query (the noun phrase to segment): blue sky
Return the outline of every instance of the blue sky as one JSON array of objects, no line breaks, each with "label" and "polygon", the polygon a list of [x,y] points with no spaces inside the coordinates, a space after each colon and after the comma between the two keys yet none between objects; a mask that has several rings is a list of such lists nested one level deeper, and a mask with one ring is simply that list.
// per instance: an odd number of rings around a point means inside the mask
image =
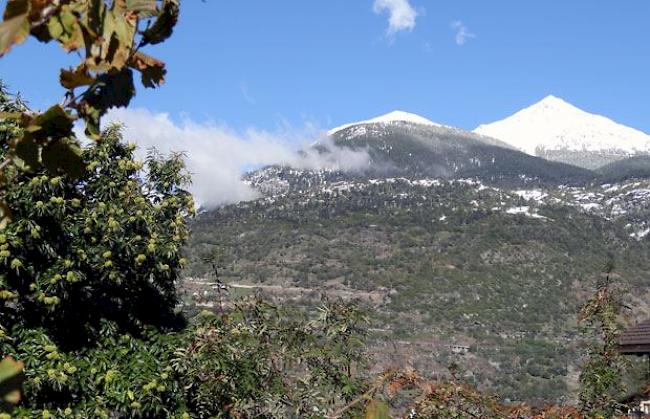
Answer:
[{"label": "blue sky", "polygon": [[[175,121],[185,117],[198,121],[215,120],[237,130],[253,127],[271,131],[287,125],[301,126],[308,122],[325,128],[399,109],[417,113],[439,122],[469,128],[499,119],[552,93],[588,111],[604,114],[622,123],[650,132],[650,2],[646,0],[607,1],[603,0],[384,0],[387,6],[410,6],[415,15],[405,15],[389,33],[390,9],[373,9],[373,0],[206,0],[183,0],[180,25],[170,41],[150,51],[169,62],[168,84],[156,91],[140,89],[133,106],[170,114]],[[56,87],[57,69],[71,60],[54,46],[29,41],[0,60],[0,77],[38,108],[60,99],[62,91]],[[467,35],[462,45],[456,37],[462,29]]]}]

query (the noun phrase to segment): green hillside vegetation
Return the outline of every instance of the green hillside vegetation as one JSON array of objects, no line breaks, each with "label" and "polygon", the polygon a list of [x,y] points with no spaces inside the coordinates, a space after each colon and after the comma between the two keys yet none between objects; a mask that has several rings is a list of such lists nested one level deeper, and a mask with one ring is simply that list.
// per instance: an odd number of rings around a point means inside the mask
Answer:
[{"label": "green hillside vegetation", "polygon": [[[526,205],[525,201],[506,192],[459,182],[426,187],[399,180],[364,184],[363,188],[316,193],[294,193],[226,207],[200,215],[191,225],[193,233],[187,252],[192,262],[187,274],[194,277],[204,276],[205,268],[196,256],[216,245],[222,250],[223,280],[227,283],[272,285],[301,289],[302,304],[309,305],[321,292],[361,299],[372,308],[373,328],[388,331],[375,334],[377,349],[387,342],[404,342],[424,348],[433,343],[432,356],[420,356],[417,361],[425,370],[441,372],[453,361],[471,371],[473,382],[496,390],[510,400],[537,402],[566,399],[572,372],[579,368],[579,335],[575,314],[585,294],[599,275],[604,260],[616,259],[620,278],[634,294],[648,286],[648,242],[631,240],[622,222],[611,222],[571,207],[550,205],[539,208],[539,218],[493,211],[492,207]],[[470,353],[464,357],[453,354],[450,346],[466,342]],[[409,346],[397,344],[400,358],[405,359]],[[297,299],[295,293],[287,292],[284,298]]]}]

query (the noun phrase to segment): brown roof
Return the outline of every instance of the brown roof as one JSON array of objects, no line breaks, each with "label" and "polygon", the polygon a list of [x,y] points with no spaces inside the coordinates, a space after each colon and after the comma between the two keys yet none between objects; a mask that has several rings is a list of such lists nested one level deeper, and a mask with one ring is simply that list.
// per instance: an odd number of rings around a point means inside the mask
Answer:
[{"label": "brown roof", "polygon": [[650,354],[650,320],[646,320],[631,327],[619,336],[619,350],[621,353],[632,354]]}]

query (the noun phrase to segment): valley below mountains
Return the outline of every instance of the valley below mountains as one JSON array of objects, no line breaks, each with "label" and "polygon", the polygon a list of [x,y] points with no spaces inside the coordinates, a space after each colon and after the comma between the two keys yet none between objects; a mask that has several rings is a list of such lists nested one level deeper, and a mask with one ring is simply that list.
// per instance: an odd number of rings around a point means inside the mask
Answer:
[{"label": "valley below mountains", "polygon": [[[276,302],[310,309],[324,297],[355,301],[365,307],[371,319],[371,352],[382,355],[374,369],[411,365],[432,376],[446,376],[452,366],[467,380],[510,400],[542,404],[549,401],[562,402],[575,393],[584,343],[576,316],[581,305],[593,291],[608,260],[615,263],[614,279],[628,290],[629,323],[650,317],[650,161],[647,144],[628,136],[622,142],[613,132],[630,133],[595,116],[599,124],[584,122],[590,114],[568,111],[562,101],[547,98],[523,116],[471,132],[438,124],[402,111],[335,129],[313,146],[320,154],[339,148],[365,152],[368,164],[349,170],[325,169],[311,170],[272,165],[246,174],[243,180],[258,192],[258,199],[202,211],[192,224],[193,236],[186,250],[191,263],[186,272],[183,297],[186,304],[215,305],[219,293],[201,256],[217,247],[220,252],[220,280],[229,287],[229,298],[259,291]],[[550,117],[544,138],[539,132],[523,133],[518,143],[509,135],[531,118],[536,121],[540,114]],[[569,128],[558,113],[566,113],[577,125]],[[604,129],[613,146],[591,131]],[[557,132],[564,132],[563,142],[557,142]],[[558,130],[551,125],[559,117]]]}]

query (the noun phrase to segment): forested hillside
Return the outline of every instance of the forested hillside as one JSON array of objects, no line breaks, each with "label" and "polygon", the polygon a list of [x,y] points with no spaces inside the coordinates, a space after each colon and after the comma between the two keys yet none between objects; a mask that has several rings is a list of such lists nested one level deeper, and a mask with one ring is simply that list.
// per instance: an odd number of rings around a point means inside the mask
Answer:
[{"label": "forested hillside", "polygon": [[[361,301],[372,310],[374,351],[392,354],[383,365],[412,363],[435,374],[444,374],[451,363],[458,363],[471,381],[496,390],[511,400],[535,402],[567,400],[577,388],[578,355],[581,341],[575,318],[580,305],[598,279],[606,261],[615,261],[619,278],[630,290],[631,295],[643,295],[650,279],[650,247],[645,239],[648,182],[637,182],[580,188],[557,187],[517,189],[489,186],[477,180],[454,181],[396,178],[343,180],[340,173],[312,173],[275,168],[249,177],[254,184],[264,185],[267,197],[202,213],[191,226],[194,233],[187,251],[193,261],[187,275],[198,279],[207,273],[198,256],[217,245],[221,252],[221,280],[232,285],[234,293],[249,291],[241,286],[257,285],[267,294],[302,305],[312,304],[323,293]],[[633,302],[637,314],[650,309],[642,297]]]}]

